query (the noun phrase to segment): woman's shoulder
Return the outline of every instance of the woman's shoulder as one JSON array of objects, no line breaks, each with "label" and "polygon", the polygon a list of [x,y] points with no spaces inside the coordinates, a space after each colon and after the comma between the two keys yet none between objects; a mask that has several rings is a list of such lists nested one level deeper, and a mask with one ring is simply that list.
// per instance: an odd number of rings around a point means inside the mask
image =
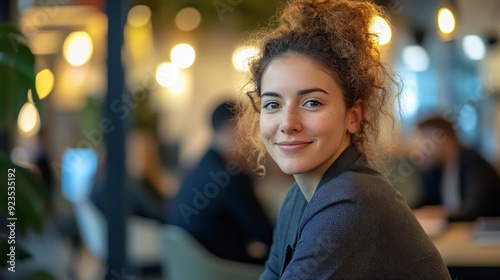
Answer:
[{"label": "woman's shoulder", "polygon": [[392,188],[387,178],[374,168],[367,163],[366,158],[363,154],[359,154],[359,156],[341,171],[333,176],[329,176],[329,174],[325,174],[326,180],[323,180],[319,186],[316,192],[320,193],[333,194],[340,198],[348,198],[348,197],[360,195],[360,191],[364,193],[367,192],[379,192],[383,190],[388,190]]},{"label": "woman's shoulder", "polygon": [[329,211],[334,211],[347,208],[360,213],[362,215],[371,213],[374,209],[381,209],[387,207],[395,207],[394,202],[398,205],[404,205],[404,200],[400,194],[391,186],[386,177],[372,168],[366,165],[359,166],[353,165],[353,167],[348,169],[327,181],[317,189],[309,204],[308,211],[312,216],[314,212],[330,209]]}]

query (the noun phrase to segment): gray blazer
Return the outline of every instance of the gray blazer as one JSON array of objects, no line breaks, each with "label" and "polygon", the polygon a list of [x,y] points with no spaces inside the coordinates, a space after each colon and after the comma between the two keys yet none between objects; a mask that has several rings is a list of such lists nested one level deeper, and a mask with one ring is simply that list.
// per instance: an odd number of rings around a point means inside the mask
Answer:
[{"label": "gray blazer", "polygon": [[308,204],[297,185],[293,186],[286,198],[280,211],[269,258],[261,280],[287,279],[406,279],[431,280],[451,279],[447,268],[438,252],[414,216],[402,197],[388,182],[382,175],[368,166],[365,156],[351,146],[345,150],[324,175]]}]

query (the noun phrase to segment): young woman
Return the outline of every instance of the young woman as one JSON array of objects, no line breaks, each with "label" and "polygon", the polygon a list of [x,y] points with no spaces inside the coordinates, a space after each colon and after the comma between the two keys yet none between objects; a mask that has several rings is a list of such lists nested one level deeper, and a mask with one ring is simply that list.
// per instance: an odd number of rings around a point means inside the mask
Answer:
[{"label": "young woman", "polygon": [[395,81],[382,62],[376,40],[376,35],[370,33],[369,26],[374,16],[383,16],[381,10],[371,2],[339,0],[324,1],[299,0],[289,3],[281,15],[279,27],[262,36],[261,53],[251,64],[251,84],[255,87],[241,113],[239,130],[253,148],[252,153],[262,165],[267,152],[284,172],[293,175],[296,181],[283,203],[275,230],[273,243],[262,279],[451,279],[448,271],[440,255],[419,224],[401,196],[375,168],[377,146],[381,117],[390,115],[387,105]]}]

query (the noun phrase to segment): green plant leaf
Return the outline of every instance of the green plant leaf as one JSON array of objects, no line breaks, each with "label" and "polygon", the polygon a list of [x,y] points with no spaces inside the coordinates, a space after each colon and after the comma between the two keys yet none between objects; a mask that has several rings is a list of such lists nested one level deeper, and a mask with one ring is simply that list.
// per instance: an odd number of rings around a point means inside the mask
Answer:
[{"label": "green plant leaf", "polygon": [[34,70],[35,64],[35,58],[27,44],[27,40],[21,32],[14,27],[8,24],[0,23],[0,77],[2,77],[0,80],[0,129],[3,130],[16,123],[17,115],[19,111],[27,99],[27,90],[32,88],[34,104],[39,104],[39,99],[35,91],[35,74]]}]

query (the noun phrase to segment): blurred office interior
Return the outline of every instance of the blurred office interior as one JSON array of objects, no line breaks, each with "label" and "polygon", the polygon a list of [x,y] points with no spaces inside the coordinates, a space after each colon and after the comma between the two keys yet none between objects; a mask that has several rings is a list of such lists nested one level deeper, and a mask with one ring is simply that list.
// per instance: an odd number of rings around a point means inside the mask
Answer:
[{"label": "blurred office interior", "polygon": [[[187,170],[193,166],[210,144],[210,115],[212,108],[222,100],[239,98],[245,90],[248,67],[245,63],[257,50],[251,45],[252,31],[268,26],[283,0],[213,0],[207,1],[163,0],[7,0],[0,3],[0,24],[9,25],[21,31],[25,38],[4,36],[1,46],[10,45],[12,50],[25,43],[34,56],[34,83],[22,85],[23,91],[0,89],[0,95],[12,95],[11,111],[3,107],[0,135],[1,152],[16,166],[34,170],[45,190],[40,230],[29,228],[15,237],[32,258],[16,261],[18,279],[32,273],[47,271],[56,279],[166,279],[162,252],[161,233],[163,224],[157,220],[132,217],[124,185],[140,170],[151,169],[140,164],[156,162],[164,189],[158,192],[166,197],[172,194]],[[414,127],[418,120],[429,115],[440,114],[453,122],[462,143],[475,149],[500,172],[500,21],[500,0],[376,0],[385,8],[392,25],[374,20],[374,32],[380,32],[379,44],[386,61],[393,67],[402,81],[401,94],[394,102],[398,125],[397,153],[403,154],[412,141]],[[273,219],[292,180],[270,165],[268,177],[261,179],[257,191]],[[158,146],[151,159],[134,149],[128,150],[131,131],[148,131],[155,137],[144,145]],[[410,204],[418,193],[417,184],[408,176],[396,185]],[[104,206],[89,205],[90,197],[97,187],[101,187]],[[450,266],[500,267],[499,263],[463,265],[459,262]],[[27,207],[18,198],[16,208]],[[24,104],[34,104],[29,111]]]}]

